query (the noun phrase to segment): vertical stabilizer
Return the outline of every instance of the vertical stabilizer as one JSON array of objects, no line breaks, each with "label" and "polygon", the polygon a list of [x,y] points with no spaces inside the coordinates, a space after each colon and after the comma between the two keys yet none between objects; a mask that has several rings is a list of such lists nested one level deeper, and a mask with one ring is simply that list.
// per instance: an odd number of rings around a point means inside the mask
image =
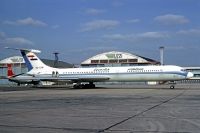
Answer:
[{"label": "vertical stabilizer", "polygon": [[35,53],[40,53],[36,50],[26,50],[20,49],[22,55],[25,61],[26,65],[28,69],[29,72],[31,70],[34,69],[38,70],[41,69],[49,68],[49,66],[45,65],[37,56]]}]

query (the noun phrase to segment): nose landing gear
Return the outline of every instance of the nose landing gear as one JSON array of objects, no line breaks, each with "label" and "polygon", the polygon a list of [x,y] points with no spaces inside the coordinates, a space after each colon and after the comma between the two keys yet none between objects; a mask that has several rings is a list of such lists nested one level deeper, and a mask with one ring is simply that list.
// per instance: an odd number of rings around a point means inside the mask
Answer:
[{"label": "nose landing gear", "polygon": [[170,88],[170,89],[174,89],[175,87],[175,85],[171,85]]}]

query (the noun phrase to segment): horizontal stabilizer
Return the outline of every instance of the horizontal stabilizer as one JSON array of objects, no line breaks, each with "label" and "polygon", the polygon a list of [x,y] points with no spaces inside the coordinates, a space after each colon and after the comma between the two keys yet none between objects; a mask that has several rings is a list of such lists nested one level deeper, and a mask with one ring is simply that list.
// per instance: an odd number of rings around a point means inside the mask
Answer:
[{"label": "horizontal stabilizer", "polygon": [[30,49],[16,48],[5,47],[6,49],[10,49],[17,50],[30,52],[37,53],[41,53],[41,51],[40,50]]},{"label": "horizontal stabilizer", "polygon": [[30,71],[33,69],[34,70],[38,70],[38,68],[42,69],[46,68],[50,68],[44,64],[37,56],[37,55],[35,54],[40,53],[42,52],[39,50],[32,49],[16,48],[5,47],[6,49],[19,50],[21,54],[24,59],[25,62],[29,72]]}]

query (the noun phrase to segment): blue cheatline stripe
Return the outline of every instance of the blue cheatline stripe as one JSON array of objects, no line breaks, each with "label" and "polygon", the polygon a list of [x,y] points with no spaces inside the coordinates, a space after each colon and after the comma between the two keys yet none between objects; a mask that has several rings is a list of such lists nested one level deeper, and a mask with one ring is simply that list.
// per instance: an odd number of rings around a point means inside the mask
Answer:
[{"label": "blue cheatline stripe", "polygon": [[24,58],[26,66],[27,66],[28,70],[29,71],[33,69],[33,67],[27,57],[25,53],[26,52],[21,50],[22,57]]},{"label": "blue cheatline stripe", "polygon": [[[133,74],[137,75],[136,74],[140,75],[141,74],[148,74],[146,75],[153,74],[174,74],[184,76],[186,77],[187,75],[187,73],[175,72],[142,72],[132,73],[134,72],[130,73],[132,72],[129,72],[125,73],[90,73],[84,74],[86,73],[82,74],[78,73],[80,74],[61,74],[60,72],[59,77],[66,76],[83,76],[88,75],[86,76],[96,75],[94,76],[99,75],[97,76],[105,75],[103,76],[108,75],[115,75],[126,74],[130,75]],[[47,76],[52,76],[52,74],[41,74]]]}]

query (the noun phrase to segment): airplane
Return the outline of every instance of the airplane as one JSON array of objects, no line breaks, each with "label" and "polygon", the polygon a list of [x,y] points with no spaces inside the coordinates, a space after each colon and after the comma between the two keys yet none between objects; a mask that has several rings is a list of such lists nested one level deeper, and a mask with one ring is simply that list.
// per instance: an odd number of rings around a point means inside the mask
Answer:
[{"label": "airplane", "polygon": [[[142,81],[140,82],[149,81],[156,81],[160,82],[175,81],[187,79],[193,77],[193,73],[189,72],[187,72],[184,68],[177,66],[173,65],[151,66],[136,66],[114,67],[104,67],[82,68],[54,68],[46,65],[40,60],[36,54],[41,52],[42,51],[31,49],[23,49],[13,48],[9,48],[7,49],[12,49],[19,50],[21,53],[24,59],[28,69],[27,75],[30,76],[25,79],[27,80],[36,81],[39,83],[40,81],[44,81],[63,82],[63,81],[74,84],[73,88],[95,88],[95,86],[94,82],[127,82]],[[170,87],[172,90],[175,86],[173,83]],[[86,82],[88,83],[86,84],[82,84]]]},{"label": "airplane", "polygon": [[32,77],[32,75],[28,75],[24,73],[22,73],[15,75],[12,69],[12,64],[7,64],[7,75],[6,80],[7,78],[10,82],[14,82],[17,83],[18,87],[19,86],[22,84],[31,84],[35,85],[40,84],[38,83],[41,81],[37,80],[28,79]]}]

